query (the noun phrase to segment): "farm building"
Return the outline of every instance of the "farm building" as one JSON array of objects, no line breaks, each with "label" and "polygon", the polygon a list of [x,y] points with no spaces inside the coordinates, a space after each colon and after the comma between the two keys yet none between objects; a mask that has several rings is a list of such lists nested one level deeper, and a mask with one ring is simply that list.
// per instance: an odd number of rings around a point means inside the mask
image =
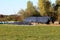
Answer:
[{"label": "farm building", "polygon": [[48,24],[51,22],[52,22],[52,21],[51,17],[47,17],[49,16],[45,17],[29,17],[24,19],[24,22],[33,23],[33,22],[37,23]]}]

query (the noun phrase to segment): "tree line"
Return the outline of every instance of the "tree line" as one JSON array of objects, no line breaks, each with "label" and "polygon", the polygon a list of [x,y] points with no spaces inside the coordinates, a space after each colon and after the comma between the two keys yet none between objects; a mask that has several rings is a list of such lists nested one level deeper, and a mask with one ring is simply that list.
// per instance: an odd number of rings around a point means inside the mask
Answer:
[{"label": "tree line", "polygon": [[27,2],[27,6],[25,10],[23,9],[20,10],[16,13],[20,15],[8,15],[10,16],[6,15],[0,15],[0,21],[23,21],[25,18],[30,17],[34,17],[32,16],[36,17],[47,16],[55,18],[56,21],[57,19],[60,23],[60,2],[58,1],[57,0],[55,4],[50,4],[52,3],[48,0],[38,0],[38,5],[37,3],[38,7],[34,6],[33,3],[34,2],[29,1]]}]

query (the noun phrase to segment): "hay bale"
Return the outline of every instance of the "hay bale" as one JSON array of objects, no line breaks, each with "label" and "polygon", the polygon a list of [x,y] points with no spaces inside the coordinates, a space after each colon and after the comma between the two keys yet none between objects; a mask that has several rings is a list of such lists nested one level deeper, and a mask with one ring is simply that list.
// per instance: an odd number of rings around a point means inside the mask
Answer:
[{"label": "hay bale", "polygon": [[59,21],[55,21],[54,24],[57,25],[59,24]]}]

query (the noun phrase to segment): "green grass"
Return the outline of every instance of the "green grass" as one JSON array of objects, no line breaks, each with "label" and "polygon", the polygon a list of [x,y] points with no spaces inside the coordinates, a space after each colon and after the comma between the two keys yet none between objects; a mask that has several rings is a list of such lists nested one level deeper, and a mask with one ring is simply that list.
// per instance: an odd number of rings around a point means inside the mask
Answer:
[{"label": "green grass", "polygon": [[57,26],[24,26],[12,25],[0,25],[0,40],[60,40],[60,27],[59,26],[55,27]]}]

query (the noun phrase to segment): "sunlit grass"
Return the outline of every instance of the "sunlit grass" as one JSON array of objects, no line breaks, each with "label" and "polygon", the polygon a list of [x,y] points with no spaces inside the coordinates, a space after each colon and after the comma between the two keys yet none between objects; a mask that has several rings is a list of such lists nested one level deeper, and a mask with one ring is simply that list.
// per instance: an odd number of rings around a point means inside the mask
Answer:
[{"label": "sunlit grass", "polygon": [[26,26],[14,25],[10,25],[4,24],[6,25],[0,25],[0,40],[60,40],[60,27],[58,26],[59,27],[53,26]]}]

